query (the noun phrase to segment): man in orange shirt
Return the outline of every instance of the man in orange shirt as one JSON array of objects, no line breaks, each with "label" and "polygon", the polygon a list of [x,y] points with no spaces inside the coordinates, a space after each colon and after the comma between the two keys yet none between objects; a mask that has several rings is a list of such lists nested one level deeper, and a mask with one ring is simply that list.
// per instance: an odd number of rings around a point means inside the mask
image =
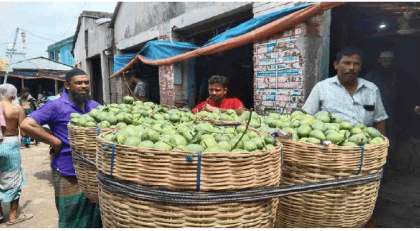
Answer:
[{"label": "man in orange shirt", "polygon": [[246,110],[243,105],[243,104],[239,99],[235,98],[226,98],[226,94],[228,89],[227,86],[227,78],[223,76],[215,75],[208,80],[209,90],[210,97],[205,101],[202,102],[193,109],[192,110],[193,113],[197,113],[203,110],[205,111],[212,112],[215,110],[219,110],[221,112],[225,112],[229,109],[233,109],[236,113],[236,114],[240,115]]}]

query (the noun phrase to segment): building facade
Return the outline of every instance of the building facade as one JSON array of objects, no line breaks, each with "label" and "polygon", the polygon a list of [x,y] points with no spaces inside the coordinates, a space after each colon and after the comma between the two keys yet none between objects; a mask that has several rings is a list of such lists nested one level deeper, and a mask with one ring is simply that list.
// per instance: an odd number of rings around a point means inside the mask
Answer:
[{"label": "building facade", "polygon": [[58,42],[51,45],[47,47],[48,58],[68,65],[73,67],[74,63],[74,59],[71,53],[73,42],[74,36],[70,37]]}]

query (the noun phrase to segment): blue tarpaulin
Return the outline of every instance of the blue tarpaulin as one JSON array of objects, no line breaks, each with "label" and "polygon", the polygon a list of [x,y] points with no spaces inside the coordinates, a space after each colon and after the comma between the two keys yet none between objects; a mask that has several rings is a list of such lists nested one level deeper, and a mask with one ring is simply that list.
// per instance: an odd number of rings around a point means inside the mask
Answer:
[{"label": "blue tarpaulin", "polygon": [[[285,16],[314,4],[315,3],[310,3],[301,5],[266,14],[256,18],[251,19],[233,28],[228,30],[221,34],[214,37],[202,46],[203,47],[222,42],[227,40],[247,33]],[[146,43],[142,49],[140,50],[139,54],[149,60],[155,60],[164,59],[176,56],[184,53],[190,51],[200,48],[194,44],[185,42],[176,42],[164,40],[154,40]]]},{"label": "blue tarpaulin", "polygon": [[133,54],[127,54],[115,55],[114,58],[114,73],[119,71],[120,70],[132,60],[137,54],[135,53]]}]

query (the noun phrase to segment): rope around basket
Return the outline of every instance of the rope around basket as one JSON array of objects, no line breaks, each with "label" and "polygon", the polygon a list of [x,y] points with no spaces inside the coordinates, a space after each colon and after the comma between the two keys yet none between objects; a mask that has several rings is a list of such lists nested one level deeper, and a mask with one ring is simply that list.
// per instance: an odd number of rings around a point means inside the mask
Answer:
[{"label": "rope around basket", "polygon": [[139,185],[122,181],[108,176],[97,171],[97,175],[98,183],[105,189],[111,192],[117,193],[131,198],[154,202],[174,204],[185,205],[207,205],[229,203],[249,203],[254,202],[301,193],[306,193],[335,188],[344,188],[356,185],[364,184],[380,180],[383,174],[379,173],[374,173],[363,176],[346,178],[335,180],[294,185],[277,187],[271,187],[256,189],[239,190],[226,192],[198,192],[174,191]]},{"label": "rope around basket", "polygon": [[90,160],[89,160],[78,153],[72,148],[71,149],[72,154],[73,158],[73,161],[76,162],[85,164],[96,168],[96,163]]}]

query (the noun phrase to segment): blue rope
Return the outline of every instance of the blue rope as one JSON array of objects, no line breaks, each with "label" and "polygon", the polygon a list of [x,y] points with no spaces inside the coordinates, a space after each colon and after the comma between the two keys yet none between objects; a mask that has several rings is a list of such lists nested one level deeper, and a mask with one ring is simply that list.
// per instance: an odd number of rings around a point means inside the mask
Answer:
[{"label": "blue rope", "polygon": [[359,144],[359,148],[363,149],[362,150],[361,155],[361,162],[359,167],[358,174],[360,174],[362,170],[362,168],[364,161],[364,146],[360,145]]},{"label": "blue rope", "polygon": [[98,128],[97,133],[98,137],[101,133],[101,128]]},{"label": "blue rope", "polygon": [[201,177],[201,152],[197,152],[198,156],[197,167],[197,174],[196,189],[198,191],[200,191]]},{"label": "blue rope", "polygon": [[111,162],[111,166],[110,175],[112,178],[113,170],[114,163],[115,151],[115,143],[113,143],[112,146]]},{"label": "blue rope", "polygon": [[[197,169],[196,186],[196,190],[199,191],[200,191],[201,179],[201,154],[200,152],[196,152],[198,155],[197,165]],[[188,162],[192,162],[194,161],[194,157],[191,155],[187,156],[186,155],[186,159]]]}]

